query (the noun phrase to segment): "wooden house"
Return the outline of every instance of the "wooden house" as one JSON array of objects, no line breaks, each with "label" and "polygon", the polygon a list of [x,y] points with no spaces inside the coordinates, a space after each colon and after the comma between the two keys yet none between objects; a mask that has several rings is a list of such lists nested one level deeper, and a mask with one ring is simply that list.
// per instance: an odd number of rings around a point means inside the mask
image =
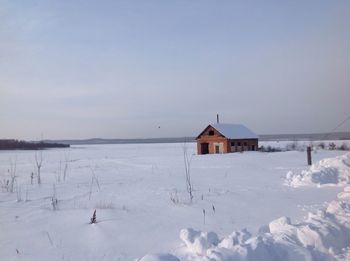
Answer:
[{"label": "wooden house", "polygon": [[197,154],[205,154],[226,153],[248,151],[254,151],[258,150],[258,136],[252,131],[243,125],[239,124],[210,124],[200,133],[196,139],[197,143]]}]

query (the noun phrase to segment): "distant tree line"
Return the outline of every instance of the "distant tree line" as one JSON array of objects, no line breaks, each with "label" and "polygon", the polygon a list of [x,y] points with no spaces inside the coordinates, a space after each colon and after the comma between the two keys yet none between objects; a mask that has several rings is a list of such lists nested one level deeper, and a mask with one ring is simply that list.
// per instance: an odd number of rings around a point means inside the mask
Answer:
[{"label": "distant tree line", "polygon": [[0,150],[37,150],[49,148],[66,148],[71,146],[68,144],[55,143],[39,142],[29,142],[21,140],[11,139],[0,139]]},{"label": "distant tree line", "polygon": [[313,147],[314,149],[333,150],[337,150],[350,151],[350,149],[349,145],[345,142],[341,144],[336,145],[334,142],[329,142],[327,145],[324,141],[317,143],[319,144],[313,143],[311,140],[310,144],[298,144],[298,141],[294,141],[293,143],[287,144],[283,147],[274,147],[270,145],[266,146],[263,146],[263,145],[259,147],[259,151],[264,152],[275,152],[290,151],[299,150],[297,151],[302,151],[306,150],[306,147],[309,146]]}]

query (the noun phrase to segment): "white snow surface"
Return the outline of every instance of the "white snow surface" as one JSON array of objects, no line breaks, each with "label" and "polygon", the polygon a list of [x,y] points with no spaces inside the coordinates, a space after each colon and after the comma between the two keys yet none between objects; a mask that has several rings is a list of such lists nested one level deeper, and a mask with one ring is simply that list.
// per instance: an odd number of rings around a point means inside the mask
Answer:
[{"label": "white snow surface", "polygon": [[[220,239],[217,233],[197,231],[191,228],[181,230],[180,238],[184,243],[181,251],[177,250],[180,260],[217,261],[277,261],[281,260],[288,261],[307,261],[350,260],[350,186],[348,186],[324,209],[320,209],[314,212],[309,212],[307,217],[302,222],[292,223],[290,218],[284,216],[272,221],[266,226],[262,226],[257,235],[253,236],[245,229],[233,233]],[[324,159],[315,164],[307,171],[302,171],[301,179],[298,178],[297,184],[310,185],[314,183],[324,184],[330,183],[340,185],[349,184],[350,164],[349,165],[350,153],[347,154],[333,158]],[[291,176],[289,172],[287,179]]]},{"label": "white snow surface", "polygon": [[[76,260],[118,260],[127,261],[142,257],[141,261],[150,260],[176,261],[181,260],[214,260],[215,255],[222,256],[222,260],[234,260],[231,254],[240,258],[253,258],[260,250],[263,256],[272,249],[267,247],[285,239],[298,245],[294,250],[301,255],[307,255],[302,244],[310,244],[310,255],[328,256],[346,259],[346,251],[340,250],[345,240],[342,234],[349,221],[347,209],[350,195],[344,190],[334,204],[329,204],[343,188],[336,186],[304,186],[296,188],[284,185],[285,176],[288,171],[295,173],[307,169],[305,152],[295,151],[272,153],[251,152],[217,155],[193,155],[191,161],[191,176],[194,186],[194,198],[192,204],[186,191],[183,149],[183,144],[130,144],[126,145],[105,145],[73,146],[69,149],[52,149],[43,151],[42,185],[36,184],[36,175],[31,185],[31,172],[35,172],[35,151],[0,151],[0,260],[34,260],[38,261],[51,260],[71,261]],[[343,155],[344,151],[332,151],[320,150],[312,155],[314,162]],[[11,165],[16,167],[14,192],[7,191],[6,185],[11,175]],[[324,224],[311,236],[302,237],[305,230],[315,227],[317,223]],[[328,210],[306,218],[307,213],[328,207]],[[196,152],[196,145],[191,142],[188,146],[189,155]],[[95,209],[97,218],[97,224],[88,224]],[[67,178],[63,180],[66,159],[68,163]],[[281,234],[278,242],[278,231],[291,231],[289,235]],[[271,224],[270,220],[275,220],[283,216],[290,217]],[[334,245],[330,235],[334,235],[340,241]],[[57,198],[57,209],[53,209],[52,198]],[[283,241],[279,249],[288,252]],[[327,234],[328,229],[333,233]]]}]

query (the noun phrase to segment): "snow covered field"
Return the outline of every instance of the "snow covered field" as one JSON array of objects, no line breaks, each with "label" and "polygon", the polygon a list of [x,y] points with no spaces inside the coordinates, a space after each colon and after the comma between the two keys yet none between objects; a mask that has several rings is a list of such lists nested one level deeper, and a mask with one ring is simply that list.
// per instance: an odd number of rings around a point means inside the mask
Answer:
[{"label": "snow covered field", "polygon": [[[197,231],[215,231],[221,241],[234,231],[240,231],[245,228],[252,234],[257,234],[260,228],[283,216],[291,217],[292,223],[303,222],[310,211],[327,208],[348,181],[337,182],[340,175],[334,174],[330,180],[342,184],[338,186],[318,185],[310,186],[310,181],[318,180],[317,171],[334,161],[310,169],[306,164],[306,153],[299,151],[278,152],[274,153],[248,152],[222,155],[193,155],[191,162],[191,175],[194,186],[194,199],[191,205],[186,190],[183,151],[183,144],[130,144],[128,145],[102,145],[74,146],[68,149],[44,150],[41,176],[42,184],[37,184],[35,174],[31,185],[31,173],[35,171],[35,151],[0,151],[0,179],[1,183],[0,202],[0,260],[133,260],[149,253],[168,252],[182,259],[197,260],[233,260],[221,258],[207,257],[206,253],[193,253],[190,238],[199,237]],[[313,162],[328,158],[333,158],[346,154],[344,151],[318,150],[313,156]],[[16,165],[14,192],[9,192],[7,182],[14,171]],[[270,230],[288,224],[288,219],[283,219],[270,225]],[[88,224],[95,208],[97,216],[97,224]],[[188,146],[189,154],[195,154],[195,144],[191,142]],[[173,260],[170,255],[165,255],[163,260]],[[66,161],[68,166],[65,180],[64,173]],[[349,169],[343,165],[342,174]],[[215,244],[207,247],[214,251]],[[57,206],[51,203],[57,198]],[[350,163],[347,159],[340,162]],[[309,182],[306,186],[303,181]],[[182,241],[179,237],[180,230]],[[193,230],[181,230],[186,228]]]}]

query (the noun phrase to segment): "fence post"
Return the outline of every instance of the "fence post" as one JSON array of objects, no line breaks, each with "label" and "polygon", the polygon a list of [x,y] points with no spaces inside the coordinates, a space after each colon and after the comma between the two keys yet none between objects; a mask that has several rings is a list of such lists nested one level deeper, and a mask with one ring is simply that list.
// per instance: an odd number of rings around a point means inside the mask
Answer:
[{"label": "fence post", "polygon": [[307,149],[307,159],[308,165],[312,165],[311,150],[311,146],[308,146]]}]

